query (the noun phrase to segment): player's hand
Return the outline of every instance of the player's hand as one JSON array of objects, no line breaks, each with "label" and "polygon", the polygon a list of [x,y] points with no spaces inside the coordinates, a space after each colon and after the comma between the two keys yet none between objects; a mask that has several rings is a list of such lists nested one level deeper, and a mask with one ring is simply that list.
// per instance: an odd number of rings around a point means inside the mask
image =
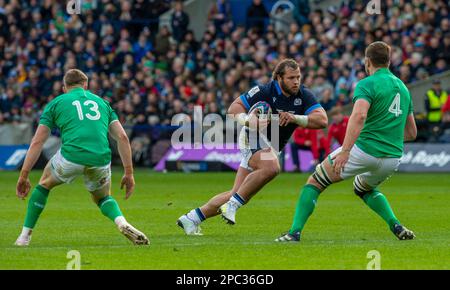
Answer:
[{"label": "player's hand", "polygon": [[122,190],[125,185],[126,192],[125,199],[127,199],[130,197],[134,190],[135,185],[134,176],[131,174],[126,174],[122,177],[121,184],[121,188]]},{"label": "player's hand", "polygon": [[279,125],[282,126],[286,126],[291,123],[295,123],[295,118],[294,114],[287,112],[280,112],[279,117]]},{"label": "player's hand", "polygon": [[31,186],[30,182],[28,177],[19,177],[16,187],[16,194],[20,199],[24,200],[27,196],[30,190]]},{"label": "player's hand", "polygon": [[252,112],[249,116],[249,128],[253,130],[259,130],[259,131],[263,130],[269,126],[270,120],[266,118],[259,118],[256,113],[257,112]]},{"label": "player's hand", "polygon": [[340,176],[341,172],[343,171],[344,167],[348,161],[350,152],[348,151],[341,151],[336,155],[334,159],[333,168],[335,173]]}]

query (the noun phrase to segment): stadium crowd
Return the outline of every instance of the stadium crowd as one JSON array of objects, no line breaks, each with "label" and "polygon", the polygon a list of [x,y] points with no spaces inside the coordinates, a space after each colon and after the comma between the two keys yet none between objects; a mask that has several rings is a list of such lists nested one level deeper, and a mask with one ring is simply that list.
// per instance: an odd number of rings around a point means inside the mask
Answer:
[{"label": "stadium crowd", "polygon": [[[34,0],[0,0],[0,124],[7,122],[36,122],[45,104],[62,92],[62,76],[69,68],[78,68],[86,72],[90,79],[90,90],[110,101],[125,125],[163,126],[170,124],[173,115],[179,113],[192,113],[194,106],[202,106],[205,113],[225,114],[228,106],[234,99],[254,85],[269,82],[274,65],[282,58],[293,57],[301,64],[304,84],[313,89],[325,110],[350,103],[356,82],[365,77],[363,59],[365,46],[376,40],[382,40],[393,45],[391,70],[406,83],[422,80],[433,74],[444,72],[450,68],[450,9],[448,1],[442,0],[391,0],[383,1],[381,14],[368,15],[361,1],[345,1],[340,7],[331,7],[325,11],[310,11],[307,1],[294,1],[296,22],[290,24],[287,30],[272,22],[262,30],[257,20],[270,17],[260,0],[254,0],[247,12],[249,19],[247,26],[236,25],[233,21],[228,0],[218,0],[211,9],[208,17],[209,21],[204,34],[196,40],[196,35],[188,29],[190,18],[184,11],[182,2],[150,0],[83,0],[82,14],[69,15],[66,11],[66,1]],[[174,2],[170,27],[159,25],[157,17],[171,6],[168,2]],[[135,126],[132,138],[149,133],[140,126]]]}]

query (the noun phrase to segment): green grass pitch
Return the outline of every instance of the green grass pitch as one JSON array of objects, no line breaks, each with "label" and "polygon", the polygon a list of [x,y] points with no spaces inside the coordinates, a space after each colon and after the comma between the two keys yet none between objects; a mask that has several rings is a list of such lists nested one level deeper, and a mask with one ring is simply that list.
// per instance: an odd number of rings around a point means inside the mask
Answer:
[{"label": "green grass pitch", "polygon": [[[234,173],[216,173],[192,174],[172,173],[164,174],[141,170],[136,172],[136,191],[129,201],[123,200],[124,193],[119,190],[121,169],[115,169],[113,175],[113,193],[128,221],[146,233],[152,242],[149,247],[135,247],[118,232],[114,224],[100,213],[84,189],[81,177],[70,185],[63,185],[51,192],[47,206],[34,232],[31,245],[27,248],[15,248],[13,244],[21,228],[27,203],[16,198],[14,191],[18,172],[0,172],[0,269],[65,269],[68,262],[67,253],[72,250],[80,251],[81,258],[81,269],[355,269],[365,269],[370,261],[368,251],[377,250],[381,254],[381,269],[450,269],[450,174],[397,174],[381,186],[381,191],[385,193],[399,219],[416,233],[417,239],[412,241],[399,241],[392,235],[383,221],[377,216],[353,193],[351,180],[332,186],[322,193],[315,211],[304,231],[300,244],[278,244],[272,241],[289,228],[300,189],[308,175],[283,173],[270,183],[247,205],[238,212],[236,226],[228,226],[218,217],[207,221],[202,225],[204,236],[186,236],[175,224],[177,218],[188,210],[201,205],[216,193],[230,189],[234,179]],[[34,171],[31,176],[32,186],[36,185],[41,171]]]}]

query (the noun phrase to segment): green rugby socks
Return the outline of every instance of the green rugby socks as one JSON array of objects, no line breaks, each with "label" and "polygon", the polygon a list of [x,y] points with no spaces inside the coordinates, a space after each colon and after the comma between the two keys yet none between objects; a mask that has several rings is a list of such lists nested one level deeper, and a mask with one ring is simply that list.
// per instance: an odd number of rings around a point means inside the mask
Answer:
[{"label": "green rugby socks", "polygon": [[316,187],[312,185],[308,184],[302,188],[301,195],[299,199],[297,204],[292,226],[289,233],[293,234],[296,232],[301,232],[309,217],[313,212],[315,208],[316,203],[321,191]]},{"label": "green rugby socks", "polygon": [[99,207],[103,215],[104,215],[114,222],[116,222],[116,218],[121,217],[123,217],[123,215],[118,205],[118,204],[112,196],[107,196],[103,198],[98,202],[98,207]]},{"label": "green rugby socks", "polygon": [[377,190],[373,190],[373,191],[364,195],[363,198],[364,201],[367,205],[370,208],[380,216],[389,226],[392,231],[395,224],[400,224],[399,220],[396,217],[386,197],[382,193]]},{"label": "green rugby socks", "polygon": [[33,191],[29,200],[28,205],[27,211],[24,224],[24,227],[31,229],[33,229],[35,226],[39,217],[46,205],[49,193],[49,190],[45,188],[38,184]]}]

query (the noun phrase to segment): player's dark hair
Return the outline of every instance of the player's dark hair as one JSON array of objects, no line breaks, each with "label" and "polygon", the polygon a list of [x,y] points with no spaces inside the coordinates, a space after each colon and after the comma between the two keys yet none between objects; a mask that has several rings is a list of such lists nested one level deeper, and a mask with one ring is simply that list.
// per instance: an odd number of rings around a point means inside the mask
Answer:
[{"label": "player's dark hair", "polygon": [[66,87],[81,86],[88,82],[88,77],[81,70],[75,69],[71,69],[66,72],[66,73],[63,79],[64,86]]},{"label": "player's dark hair", "polygon": [[375,67],[387,67],[389,66],[391,47],[387,44],[386,43],[381,41],[377,41],[372,43],[367,47],[365,52],[365,56],[370,59],[370,60]]},{"label": "player's dark hair", "polygon": [[290,68],[294,70],[298,69],[299,67],[298,63],[293,59],[285,59],[283,60],[277,64],[272,74],[272,79],[275,80],[276,80],[278,76],[283,77],[286,72],[286,68]]}]

